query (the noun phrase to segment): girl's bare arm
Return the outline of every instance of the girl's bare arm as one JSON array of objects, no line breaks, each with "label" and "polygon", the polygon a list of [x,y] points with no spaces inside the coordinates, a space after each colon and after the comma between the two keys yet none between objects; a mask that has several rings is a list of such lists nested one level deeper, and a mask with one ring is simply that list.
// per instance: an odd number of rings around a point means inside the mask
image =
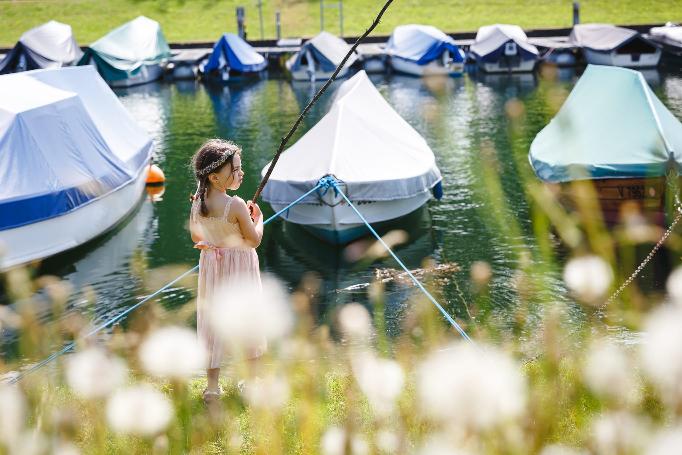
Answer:
[{"label": "girl's bare arm", "polygon": [[263,234],[263,220],[261,211],[254,211],[255,220],[252,220],[246,203],[240,198],[236,197],[232,207],[239,223],[242,234],[246,242],[250,247],[257,248],[260,244]]}]

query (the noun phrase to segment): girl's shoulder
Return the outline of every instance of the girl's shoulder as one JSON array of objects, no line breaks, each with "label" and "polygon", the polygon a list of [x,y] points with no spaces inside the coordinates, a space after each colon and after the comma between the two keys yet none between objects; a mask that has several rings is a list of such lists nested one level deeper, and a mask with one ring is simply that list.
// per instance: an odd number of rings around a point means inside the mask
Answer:
[{"label": "girl's shoulder", "polygon": [[237,217],[240,212],[243,213],[247,210],[246,202],[240,197],[235,195],[230,197],[226,207],[225,212],[226,219],[230,222],[234,223],[238,222]]}]

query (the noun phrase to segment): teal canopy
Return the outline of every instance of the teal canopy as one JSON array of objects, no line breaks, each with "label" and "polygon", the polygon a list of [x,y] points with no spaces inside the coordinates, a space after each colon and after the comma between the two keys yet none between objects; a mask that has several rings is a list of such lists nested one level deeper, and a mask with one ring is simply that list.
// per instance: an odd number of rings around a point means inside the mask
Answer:
[{"label": "teal canopy", "polygon": [[142,65],[148,65],[157,64],[171,57],[171,51],[158,22],[144,16],[140,16],[135,19],[120,26],[90,45],[79,64],[88,64],[92,58],[106,80],[117,80],[124,79],[137,73]]},{"label": "teal canopy", "polygon": [[640,72],[616,67],[589,65],[586,70],[555,117],[535,138],[530,147],[529,160],[538,177],[547,182],[562,182],[583,179],[656,177],[665,175],[669,164],[680,171],[682,160],[682,125],[655,95]]}]

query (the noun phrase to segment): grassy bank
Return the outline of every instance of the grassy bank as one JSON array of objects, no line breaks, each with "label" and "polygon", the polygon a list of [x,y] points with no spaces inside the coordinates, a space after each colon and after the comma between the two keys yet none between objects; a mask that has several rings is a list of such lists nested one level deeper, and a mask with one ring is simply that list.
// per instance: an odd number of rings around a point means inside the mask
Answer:
[{"label": "grassy bank", "polygon": [[[169,42],[213,41],[223,32],[236,30],[235,7],[240,4],[246,8],[247,34],[254,39],[261,38],[256,1],[224,0],[185,1],[181,0],[75,0],[11,1],[1,0],[0,5],[0,46],[11,46],[25,30],[52,19],[71,24],[80,44],[89,44],[113,28],[141,13],[161,22]],[[485,0],[457,0],[444,3],[436,0],[396,0],[375,32],[377,34],[389,34],[396,25],[408,23],[432,24],[446,31],[472,31],[485,24],[498,22],[518,24],[525,28],[569,27],[572,19],[572,0]],[[581,18],[583,22],[606,22],[624,24],[640,24],[682,20],[682,0],[659,1],[655,0],[585,0],[581,2]],[[263,1],[264,38],[275,38],[275,11],[282,11],[282,36],[311,36],[320,30],[320,1],[280,0],[276,1]],[[378,1],[358,0],[344,0],[344,35],[358,35],[367,28],[382,3]],[[326,29],[335,33],[339,31],[338,10],[331,8],[325,12]]]}]

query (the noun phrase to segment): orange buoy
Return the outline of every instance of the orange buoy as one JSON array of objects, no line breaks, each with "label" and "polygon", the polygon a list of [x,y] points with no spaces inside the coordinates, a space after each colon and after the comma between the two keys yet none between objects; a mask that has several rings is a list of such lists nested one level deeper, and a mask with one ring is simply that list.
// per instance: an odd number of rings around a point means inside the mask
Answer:
[{"label": "orange buoy", "polygon": [[154,185],[147,185],[146,190],[147,193],[151,202],[158,202],[163,200],[163,196],[166,188],[162,185],[156,184]]},{"label": "orange buoy", "polygon": [[162,170],[158,166],[154,164],[150,164],[148,170],[146,181],[146,185],[163,185],[165,181],[165,176]]}]

